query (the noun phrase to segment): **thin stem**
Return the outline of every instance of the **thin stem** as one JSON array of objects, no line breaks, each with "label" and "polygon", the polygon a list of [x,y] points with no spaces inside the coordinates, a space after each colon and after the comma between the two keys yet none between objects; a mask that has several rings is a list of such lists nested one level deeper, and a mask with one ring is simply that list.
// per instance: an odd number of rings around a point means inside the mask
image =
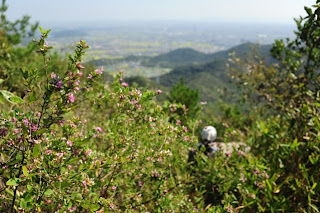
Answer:
[{"label": "thin stem", "polygon": [[[14,213],[14,208],[16,197],[18,186],[15,186],[13,199],[12,201],[11,208],[10,212],[13,213]],[[18,178],[20,177],[22,170],[23,162],[24,164],[25,154],[23,150],[22,155],[22,159],[20,163],[20,166],[18,174]]]}]

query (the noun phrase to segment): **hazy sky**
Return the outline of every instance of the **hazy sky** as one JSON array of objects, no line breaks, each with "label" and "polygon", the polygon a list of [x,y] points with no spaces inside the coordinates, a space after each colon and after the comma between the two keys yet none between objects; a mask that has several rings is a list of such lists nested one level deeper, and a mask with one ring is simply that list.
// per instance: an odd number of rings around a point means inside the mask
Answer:
[{"label": "hazy sky", "polygon": [[182,20],[221,21],[236,22],[240,21],[269,22],[292,22],[293,18],[305,14],[303,9],[304,5],[311,5],[315,3],[315,0],[6,0],[9,6],[8,15],[9,19],[15,19],[20,17],[25,14],[31,15],[33,20],[38,20],[42,23],[63,22],[68,20],[73,22],[87,20],[85,21],[130,20]]}]

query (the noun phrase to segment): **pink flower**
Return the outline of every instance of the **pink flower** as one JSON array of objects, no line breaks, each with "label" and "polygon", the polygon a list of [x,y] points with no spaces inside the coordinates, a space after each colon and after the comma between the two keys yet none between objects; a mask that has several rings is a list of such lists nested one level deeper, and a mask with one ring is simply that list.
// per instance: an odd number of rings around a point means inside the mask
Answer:
[{"label": "pink flower", "polygon": [[37,117],[41,117],[41,112],[38,112],[37,115]]},{"label": "pink flower", "polygon": [[244,176],[242,176],[240,180],[244,183],[246,180]]},{"label": "pink flower", "polygon": [[86,156],[90,156],[92,152],[92,150],[90,149],[88,149],[85,154]]},{"label": "pink flower", "polygon": [[138,184],[141,188],[143,186],[143,182],[139,180],[138,183]]},{"label": "pink flower", "polygon": [[51,150],[47,150],[44,152],[48,155],[53,153],[53,151]]},{"label": "pink flower", "polygon": [[23,123],[26,127],[28,125],[28,121],[27,118],[25,118],[23,119]]},{"label": "pink flower", "polygon": [[19,134],[19,129],[15,129],[12,131],[16,134]]},{"label": "pink flower", "polygon": [[57,88],[62,88],[62,80],[61,80],[57,82],[56,85]]},{"label": "pink flower", "polygon": [[75,100],[75,98],[73,94],[72,93],[68,95],[68,101],[69,103],[73,103]]},{"label": "pink flower", "polygon": [[67,145],[71,147],[73,145],[71,141],[69,140],[67,140]]},{"label": "pink flower", "polygon": [[237,154],[239,156],[243,156],[244,155],[244,151],[243,153],[240,149]]},{"label": "pink flower", "polygon": [[17,119],[15,117],[11,117],[13,118],[11,119],[13,123],[16,123]]},{"label": "pink flower", "polygon": [[77,69],[80,70],[86,68],[84,66],[79,63],[77,63],[76,66]]},{"label": "pink flower", "polygon": [[101,127],[95,127],[95,130],[98,132],[102,132],[103,131]]},{"label": "pink flower", "polygon": [[7,135],[8,129],[4,128],[3,128],[1,129],[0,130],[0,136],[5,137]]},{"label": "pink flower", "polygon": [[227,157],[230,157],[231,156],[231,152],[230,151],[226,153]]},{"label": "pink flower", "polygon": [[161,94],[162,92],[162,90],[158,89],[157,92],[157,94]]},{"label": "pink flower", "polygon": [[87,78],[90,79],[92,79],[92,75],[90,73]]},{"label": "pink flower", "polygon": [[164,192],[165,194],[168,193],[168,189],[165,189]]},{"label": "pink flower", "polygon": [[122,82],[121,85],[121,86],[126,87],[128,87],[128,84],[126,82]]},{"label": "pink flower", "polygon": [[78,80],[74,82],[74,86],[75,85],[79,86],[80,85],[80,81]]},{"label": "pink flower", "polygon": [[111,210],[112,209],[114,209],[114,204],[112,202],[110,205]]},{"label": "pink flower", "polygon": [[67,210],[71,211],[69,212],[72,212],[76,210],[76,208],[77,207],[73,206]]},{"label": "pink flower", "polygon": [[87,188],[87,182],[86,181],[82,181],[83,186],[86,188]]},{"label": "pink flower", "polygon": [[56,156],[60,158],[61,157],[65,154],[63,153],[56,153]]},{"label": "pink flower", "polygon": [[50,76],[52,79],[56,79],[56,75],[53,71],[50,75]]},{"label": "pink flower", "polygon": [[137,100],[133,99],[129,102],[132,104],[137,104],[139,102]]},{"label": "pink flower", "polygon": [[104,68],[102,67],[98,68],[100,69],[95,70],[95,72],[97,75],[102,74],[102,73],[104,70]]},{"label": "pink flower", "polygon": [[83,76],[83,72],[79,71],[78,70],[77,74],[80,78],[81,77]]},{"label": "pink flower", "polygon": [[184,126],[183,125],[183,130],[184,132],[188,132],[188,128]]},{"label": "pink flower", "polygon": [[38,130],[38,126],[34,124],[33,123],[31,130],[33,132],[37,131]]},{"label": "pink flower", "polygon": [[58,122],[60,126],[63,126],[64,120],[59,120]]},{"label": "pink flower", "polygon": [[46,205],[47,204],[51,204],[52,202],[52,200],[45,200]]},{"label": "pink flower", "polygon": [[112,190],[116,191],[115,190],[118,188],[116,186],[112,186]]},{"label": "pink flower", "polygon": [[47,45],[49,45],[47,41],[44,41],[44,46],[47,47],[49,46]]}]

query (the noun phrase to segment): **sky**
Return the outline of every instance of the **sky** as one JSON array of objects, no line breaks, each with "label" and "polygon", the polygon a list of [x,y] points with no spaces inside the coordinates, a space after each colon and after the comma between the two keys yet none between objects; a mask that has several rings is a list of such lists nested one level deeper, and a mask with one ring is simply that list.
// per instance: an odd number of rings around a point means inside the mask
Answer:
[{"label": "sky", "polygon": [[7,15],[9,19],[14,20],[26,14],[31,16],[33,20],[40,21],[41,23],[78,22],[87,21],[85,22],[104,21],[150,21],[157,20],[200,21],[229,22],[257,22],[280,23],[293,23],[293,18],[305,15],[304,8],[305,4],[309,6],[315,3],[315,0],[6,0],[9,7]]}]

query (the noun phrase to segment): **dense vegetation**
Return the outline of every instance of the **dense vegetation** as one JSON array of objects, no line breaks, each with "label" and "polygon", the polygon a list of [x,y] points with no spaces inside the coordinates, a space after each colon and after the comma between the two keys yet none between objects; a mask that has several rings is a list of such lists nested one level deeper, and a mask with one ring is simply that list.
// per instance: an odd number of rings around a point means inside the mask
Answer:
[{"label": "dense vegetation", "polygon": [[[6,6],[4,0],[1,7],[0,34],[0,99],[1,103],[0,122],[0,212],[203,212],[319,212],[320,200],[320,153],[319,68],[320,0],[313,9],[306,7],[307,17],[297,20],[296,40],[277,41],[272,45],[271,53],[277,60],[264,61],[254,56],[250,58],[237,58],[237,53],[229,61],[232,71],[230,79],[235,79],[243,96],[236,101],[217,104],[220,112],[208,109],[201,111],[198,91],[188,88],[185,82],[192,81],[189,77],[174,86],[167,100],[160,103],[154,98],[162,93],[160,89],[153,91],[129,86],[120,73],[109,84],[102,80],[103,68],[84,67],[83,58],[88,47],[85,41],[79,41],[76,45],[74,54],[64,61],[58,53],[50,53],[52,48],[47,41],[50,31],[40,28],[41,38],[21,46],[22,41],[34,35],[37,25],[30,25],[28,17],[10,23],[5,16]],[[217,125],[221,141],[245,141],[251,148],[250,154],[240,150],[227,153],[217,152],[214,157],[209,157],[198,151],[193,162],[187,162],[188,151],[197,146],[197,130],[207,124]],[[209,66],[211,71],[218,69],[211,64],[220,64],[218,59],[210,64],[192,66],[186,76],[191,75],[209,78],[205,71],[194,72]],[[201,116],[206,118],[204,124],[199,120]],[[230,78],[224,73],[220,72],[221,77]]]}]

